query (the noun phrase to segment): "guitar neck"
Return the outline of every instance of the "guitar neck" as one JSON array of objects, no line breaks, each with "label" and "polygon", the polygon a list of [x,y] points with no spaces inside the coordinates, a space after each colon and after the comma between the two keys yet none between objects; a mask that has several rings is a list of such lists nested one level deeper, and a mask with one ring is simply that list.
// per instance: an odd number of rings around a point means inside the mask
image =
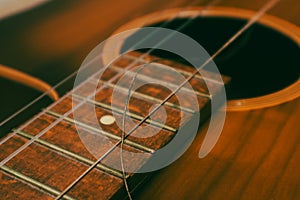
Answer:
[{"label": "guitar neck", "polygon": [[[185,134],[180,135],[180,142],[176,147],[179,151],[190,138],[188,127],[195,114],[200,112],[202,121],[209,115],[210,97],[205,81],[200,75],[196,75],[190,82],[195,92],[186,87],[182,88],[181,93],[187,96],[196,94],[195,102],[185,100],[179,103],[178,97],[174,96],[162,106],[167,118],[162,119],[164,115],[157,110],[158,114],[146,120],[134,131],[126,136],[122,148],[125,153],[121,155],[120,147],[123,134],[122,128],[115,122],[122,121],[126,96],[130,92],[127,85],[133,77],[135,71],[130,71],[125,67],[141,56],[139,52],[132,52],[118,60],[109,67],[101,77],[97,74],[82,83],[76,88],[22,126],[1,141],[1,160],[11,157],[1,168],[1,197],[10,198],[24,196],[32,198],[51,198],[61,193],[94,163],[100,158],[103,157],[97,165],[71,188],[62,198],[67,199],[84,199],[91,195],[96,199],[125,198],[126,194],[124,186],[122,168],[119,157],[123,156],[124,167],[128,173],[125,174],[131,189],[135,189],[145,177],[136,174],[141,168],[155,159],[156,152],[168,144],[175,136],[180,128],[186,128]],[[162,104],[164,99],[170,94],[170,90],[166,87],[150,84],[151,82],[163,83],[170,88],[177,87],[175,77],[162,75],[160,80],[153,75],[172,67],[178,69],[182,76],[188,76],[193,72],[193,68],[170,60],[160,59],[153,56],[148,56],[132,67],[145,65],[152,65],[152,70],[148,70],[146,66],[143,74],[137,75],[135,81],[144,85],[133,92],[129,102],[125,118],[132,120],[133,124],[127,123],[124,130],[130,130],[145,118],[153,107],[158,104]],[[124,82],[120,84],[120,78],[111,81],[117,74],[128,74]],[[32,140],[31,144],[15,155],[11,154],[27,143]],[[213,82],[207,82],[214,85],[216,94],[220,85]],[[171,152],[168,157],[174,156],[176,152]],[[230,79],[223,77],[225,83]],[[115,92],[117,97],[112,101]],[[194,110],[196,104],[199,110]],[[151,63],[154,59],[159,61]]]}]

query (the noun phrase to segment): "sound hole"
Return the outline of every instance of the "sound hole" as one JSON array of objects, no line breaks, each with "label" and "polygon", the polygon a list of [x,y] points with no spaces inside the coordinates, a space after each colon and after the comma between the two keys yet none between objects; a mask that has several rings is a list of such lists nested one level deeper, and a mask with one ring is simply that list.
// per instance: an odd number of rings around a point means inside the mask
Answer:
[{"label": "sound hole", "polygon": [[[259,24],[255,24],[218,56],[215,61],[221,73],[231,77],[232,81],[227,90],[228,99],[236,99],[256,97],[272,93],[282,89],[292,84],[299,78],[300,72],[300,55],[299,46],[293,41],[279,32]],[[211,55],[215,52],[233,35],[246,23],[246,21],[237,19],[209,17],[201,18],[200,17],[195,19],[179,32],[186,34],[200,43],[207,51]],[[137,32],[123,44],[122,51],[128,49],[136,38],[144,39],[144,36],[141,32]],[[177,30],[182,24],[186,23],[187,19],[176,19],[164,27]],[[179,59],[171,53],[156,50],[151,53],[164,58],[175,59]],[[151,26],[158,27],[163,23],[151,24]],[[185,62],[180,59],[179,62]],[[145,49],[140,51],[146,51]]]}]

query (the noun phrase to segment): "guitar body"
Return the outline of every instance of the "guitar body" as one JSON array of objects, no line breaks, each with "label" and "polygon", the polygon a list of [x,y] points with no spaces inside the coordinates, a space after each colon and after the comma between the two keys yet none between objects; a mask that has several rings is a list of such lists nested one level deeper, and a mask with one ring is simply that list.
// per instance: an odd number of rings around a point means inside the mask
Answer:
[{"label": "guitar body", "polygon": [[299,132],[300,128],[299,125],[300,103],[299,99],[294,101],[277,106],[254,111],[234,112],[227,113],[225,125],[220,138],[218,142],[210,154],[206,157],[202,159],[198,158],[199,149],[205,133],[205,128],[201,129],[194,142],[187,152],[178,160],[170,166],[162,170],[155,175],[139,193],[138,199],[299,199],[300,192],[299,183],[300,176],[298,172],[300,151],[299,146],[300,139]]},{"label": "guitar body", "polygon": [[[300,88],[299,67],[292,64],[299,64],[298,57],[294,61],[284,55],[280,59],[274,50],[274,60],[272,64],[280,63],[288,59],[292,65],[283,69],[274,66],[274,73],[270,71],[270,76],[276,78],[266,79],[274,84],[280,84],[279,88],[267,88],[268,84],[260,86],[255,84],[255,70],[248,80],[253,80],[250,97],[246,90],[242,95],[234,83],[227,88],[229,98],[224,127],[216,144],[210,153],[203,158],[199,158],[199,151],[203,144],[210,121],[205,121],[199,129],[197,134],[191,145],[180,158],[168,166],[155,172],[143,174],[149,177],[143,181],[137,181],[135,186],[130,185],[133,199],[275,199],[300,199],[300,125],[299,121],[300,111]],[[81,56],[94,45],[84,44],[87,40],[95,44],[97,34],[104,38],[107,34],[100,34],[96,28],[91,28],[81,25],[87,30],[79,40],[75,37],[70,37],[69,40],[62,41],[58,52],[54,50],[56,40],[54,32],[53,40],[54,44],[50,44],[48,39],[38,37],[31,54],[40,53],[41,57],[36,61],[45,66],[49,59],[69,56],[72,64],[80,62],[76,58]],[[6,192],[1,194],[0,187],[0,199],[10,197],[51,199],[59,194],[62,189],[53,192],[49,188],[17,175],[16,180],[8,168],[1,168],[0,183]],[[274,35],[283,41],[288,41],[292,50],[285,53],[294,56],[293,50],[299,51],[294,54],[299,56],[300,32],[299,26],[300,22],[299,16],[295,21],[296,26],[279,18],[267,15],[262,17],[258,22],[259,26],[268,27]],[[138,17],[128,23],[124,23],[114,33],[118,33],[131,28],[137,28],[149,25],[157,25],[176,13],[181,9],[174,8],[159,14],[149,14],[144,17]],[[257,12],[229,7],[217,7],[203,13],[206,18],[228,19],[247,21]],[[71,16],[81,16],[80,13],[87,13],[87,19],[95,19],[92,13],[96,13],[95,7],[102,3],[91,1],[80,9],[81,3],[70,3],[74,11],[66,11]],[[93,199],[93,196],[80,196],[81,192],[86,195],[83,190],[93,190],[93,184],[87,181],[80,184],[82,191],[79,189],[70,193],[76,195],[80,199]],[[70,177],[54,176],[60,180],[74,179],[84,171],[78,165],[74,173],[69,173]],[[16,142],[9,144],[10,150],[6,145],[3,154],[12,153],[20,144]],[[82,145],[78,144],[73,135],[74,146],[70,148],[81,155]],[[240,2],[243,8],[254,8],[259,7],[251,1]],[[61,20],[60,28],[64,27],[63,22],[68,22],[69,18],[58,12],[56,18]],[[121,41],[115,48],[112,55],[118,55],[126,41]],[[221,73],[234,79],[240,75],[232,72],[220,69]],[[19,191],[13,191],[9,196],[6,189],[14,185]],[[189,16],[200,7],[192,7],[184,15]],[[288,12],[284,6],[276,11],[279,15]],[[18,137],[23,135],[26,140],[34,137],[20,131]],[[45,177],[44,173],[40,167],[35,177]],[[75,22],[63,34],[78,28]],[[171,8],[183,4],[180,0],[172,2]],[[38,51],[44,44],[50,47],[42,53]],[[44,181],[50,185],[55,184],[49,176]],[[63,161],[59,161],[53,157],[48,160],[63,165]],[[299,10],[299,3],[294,1],[293,10]],[[282,73],[282,80],[278,79],[281,71],[291,71],[291,73]],[[24,165],[24,174],[29,176],[28,167]],[[238,2],[233,2],[222,3],[230,7]],[[55,25],[46,23],[44,31]],[[60,141],[61,145],[69,148],[69,143]],[[157,3],[163,8],[169,7],[163,2]],[[55,117],[59,111],[46,113]],[[78,160],[75,155],[67,154],[74,160]],[[145,12],[156,10],[149,6]],[[108,177],[106,185],[113,184]],[[108,62],[112,58],[105,57],[104,62]],[[145,0],[144,5],[154,5]],[[222,58],[233,56],[225,53]],[[22,173],[22,166],[15,166]],[[53,8],[59,7],[55,3],[51,3]],[[62,183],[57,183],[58,187],[64,188]],[[38,127],[31,131],[39,133]],[[102,185],[98,179],[94,183]],[[122,198],[127,198],[123,190]],[[65,153],[59,149],[59,155]],[[25,158],[34,159],[34,155]],[[142,5],[133,4],[135,8]],[[39,142],[39,145],[50,145]],[[105,48],[109,48],[110,44],[106,44]],[[246,59],[245,66],[250,63]],[[222,59],[217,64],[223,64]],[[50,156],[45,151],[44,156]],[[241,50],[245,49],[242,43]],[[111,32],[113,27],[107,29]],[[236,51],[241,51],[239,46]],[[239,67],[244,67],[242,62]],[[49,169],[54,168],[49,164]],[[64,196],[67,200],[70,196]],[[232,87],[234,92],[230,93]],[[160,56],[157,52],[155,56]],[[64,128],[59,131],[64,132]],[[67,69],[65,73],[71,70]],[[245,41],[249,40],[245,37]],[[272,69],[271,65],[268,69]],[[52,76],[56,75],[52,72]]]}]

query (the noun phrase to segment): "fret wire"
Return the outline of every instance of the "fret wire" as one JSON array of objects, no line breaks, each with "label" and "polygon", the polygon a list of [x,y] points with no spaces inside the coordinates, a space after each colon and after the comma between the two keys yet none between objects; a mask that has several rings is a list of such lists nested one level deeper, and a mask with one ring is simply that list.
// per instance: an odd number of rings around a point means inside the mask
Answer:
[{"label": "fret wire", "polygon": [[[155,81],[159,84],[163,85],[167,85],[167,86],[175,88],[179,86],[174,85],[173,83],[161,81],[161,80],[153,78],[140,74],[139,77],[143,78],[146,81]],[[197,95],[202,97],[211,98],[211,95],[207,94],[197,91],[193,91],[184,87],[182,88],[180,88],[184,91],[189,92],[197,94]],[[134,72],[129,71],[119,67],[113,65],[110,67],[116,71],[120,71],[125,73],[125,72],[129,75],[130,75],[131,77]]]},{"label": "fret wire", "polygon": [[[197,74],[197,75],[194,76],[194,78],[195,78],[206,81],[221,85],[224,84],[220,82],[210,78],[207,78]],[[192,73],[193,72],[186,71],[179,68],[176,68],[176,72],[177,71],[183,74],[184,75],[190,76]],[[131,55],[127,55],[123,57],[127,57],[132,60],[135,58],[135,57]],[[158,65],[156,66],[167,70],[169,69],[165,67],[164,68],[164,63],[163,65]],[[145,64],[146,63],[148,62],[144,59],[143,58],[141,62]]]},{"label": "fret wire", "polygon": [[64,197],[69,190],[83,178],[91,171],[105,158],[116,148],[113,147],[119,146],[121,144],[121,140],[119,140],[112,148],[105,153],[95,162],[85,171],[73,182],[61,193],[54,199],[57,200],[58,200]]},{"label": "fret wire", "polygon": [[[16,171],[11,168],[4,165],[5,166],[1,166],[0,169],[7,173],[15,178],[19,179],[20,181],[24,182],[32,187],[32,186],[35,187],[40,188],[44,191],[48,193],[48,194],[52,196],[53,195],[57,195],[61,192],[60,191],[53,188],[47,185],[33,179],[21,173]],[[68,195],[64,195],[63,199],[70,200],[76,200]]]},{"label": "fret wire", "polygon": [[[132,128],[124,138],[126,138],[132,133],[154,113],[166,102],[184,86],[189,81],[204,67],[223,51],[226,48],[234,41],[252,25],[266,12],[279,2],[281,0],[269,0],[249,21],[235,34],[223,45],[203,64],[193,73],[184,81],[180,84],[178,88],[174,91],[165,99],[163,103],[159,105],[155,108],[141,121],[133,128]],[[97,161],[78,177],[78,179],[76,180],[67,187],[60,195],[56,197],[56,200],[60,199],[62,197],[74,186],[86,175],[99,163],[100,163],[103,158],[107,156],[108,152],[103,155]],[[117,145],[121,144],[122,141],[119,141]],[[127,191],[129,196],[130,198],[130,193],[131,192]],[[112,147],[113,148],[117,146]]]},{"label": "fret wire", "polygon": [[[36,142],[41,145],[49,149],[53,150],[71,158],[75,159],[85,164],[91,165],[94,161],[91,160],[85,157],[79,155],[70,151],[60,147],[45,140],[41,139],[37,139]],[[121,172],[112,168],[99,163],[96,168],[110,174],[119,178],[122,178],[123,176]],[[21,136],[24,138],[28,139],[32,139],[34,136],[29,133],[22,131],[17,130],[17,135]]]},{"label": "fret wire", "polygon": [[[116,139],[114,140],[118,140],[121,138],[118,136],[102,130],[100,130],[94,127],[78,121],[68,117],[64,117],[63,120],[65,120],[67,122],[78,125],[88,130],[93,131],[97,133],[99,133],[109,138]],[[128,145],[136,148],[142,151],[153,154],[155,151],[155,150],[151,148],[140,144],[130,140],[127,140],[126,143]],[[53,111],[47,111],[46,113],[51,116],[59,118],[60,117],[62,117],[62,115],[57,113]]]},{"label": "fret wire", "polygon": [[[133,96],[139,97],[152,101],[159,103],[163,102],[162,101],[162,100],[145,94],[135,91],[132,92]],[[193,114],[191,113],[196,113],[193,110],[182,106],[180,106],[177,104],[169,102],[166,102],[165,105],[168,105],[170,107],[183,110],[184,111]],[[114,88],[118,88],[118,90],[123,90],[121,91],[125,92],[128,90],[124,87],[122,87],[118,85],[112,84],[108,84],[109,87],[113,89]],[[97,82],[96,78],[95,80],[94,78],[91,83],[96,84]],[[102,83],[106,82],[101,80],[98,82]]]},{"label": "fret wire", "polygon": [[[124,111],[118,108],[111,106],[108,105],[94,100],[89,99],[88,102],[92,104],[96,105],[103,108],[108,109],[112,111],[116,112],[120,114],[122,114]],[[147,119],[149,120],[146,120],[147,123],[155,126],[172,132],[176,132],[177,130],[177,129],[171,126],[164,124],[161,123],[153,120]],[[130,112],[125,113],[127,114],[131,117],[138,120],[142,120],[144,117],[138,115]],[[76,94],[74,94],[72,95],[80,100],[82,100],[85,98],[81,96]]]}]

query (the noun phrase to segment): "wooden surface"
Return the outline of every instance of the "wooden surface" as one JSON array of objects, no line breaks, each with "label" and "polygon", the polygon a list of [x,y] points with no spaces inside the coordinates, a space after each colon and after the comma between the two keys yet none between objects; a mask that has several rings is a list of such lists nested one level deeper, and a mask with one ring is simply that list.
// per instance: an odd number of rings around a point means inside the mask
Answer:
[{"label": "wooden surface", "polygon": [[225,126],[219,141],[211,153],[205,159],[199,159],[198,154],[203,136],[203,134],[198,135],[190,149],[179,160],[157,174],[137,196],[137,199],[250,199],[300,199],[300,187],[299,183],[300,177],[299,171],[300,141],[300,130],[299,121],[300,109],[299,100],[272,108],[248,112],[228,113]]},{"label": "wooden surface", "polygon": [[[299,122],[300,110],[300,99],[271,108],[245,112],[231,112],[227,114],[225,126],[219,141],[211,153],[203,159],[198,159],[198,152],[205,133],[205,125],[191,147],[178,161],[158,172],[134,195],[134,199],[300,199],[300,175],[299,171],[300,163],[300,126]],[[182,1],[137,1],[128,7],[128,1],[120,1],[114,4],[109,1],[90,1],[86,4],[81,1],[66,1],[62,3],[56,1],[40,8],[0,22],[0,43],[0,62],[18,68],[36,75],[53,84],[78,67],[88,52],[118,27],[130,19],[155,10],[179,6]],[[299,0],[287,0],[282,2],[270,12],[300,26],[299,9]],[[18,93],[8,90],[5,98],[1,99],[1,109],[6,110],[4,117],[13,112],[18,105],[27,103],[37,93]],[[256,9],[263,5],[263,0],[247,1],[231,0],[220,3],[220,5],[225,5]],[[6,190],[14,189],[15,193],[23,194],[15,188],[24,188],[21,182],[17,182],[2,174],[1,178],[14,183],[14,187]],[[1,79],[1,87],[16,88]],[[47,197],[37,191],[33,191],[29,188],[31,196],[35,193],[46,199]],[[71,86],[64,88],[59,92],[63,93]],[[23,198],[30,199],[30,195]],[[25,96],[21,99],[18,95]]]}]

